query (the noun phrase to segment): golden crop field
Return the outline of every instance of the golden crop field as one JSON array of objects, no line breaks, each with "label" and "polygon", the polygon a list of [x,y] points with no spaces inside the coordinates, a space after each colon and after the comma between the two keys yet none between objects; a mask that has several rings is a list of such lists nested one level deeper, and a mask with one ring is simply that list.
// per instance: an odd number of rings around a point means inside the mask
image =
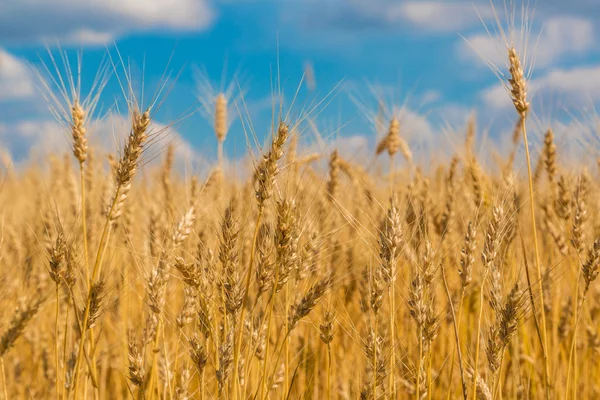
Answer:
[{"label": "golden crop field", "polygon": [[[174,169],[176,144],[169,144],[167,131],[152,123],[159,97],[144,105],[130,85],[124,92],[130,119],[119,148],[111,153],[87,143],[102,81],[88,93],[82,93],[76,78],[54,79],[44,86],[73,149],[17,169],[5,162],[0,191],[1,228],[0,243],[0,396],[5,399],[460,399],[600,399],[599,314],[600,231],[598,165],[565,164],[551,126],[540,129],[532,118],[524,56],[509,44],[506,49],[506,66],[497,69],[515,108],[510,151],[500,156],[486,148],[474,114],[464,126],[448,158],[435,159],[431,165],[422,165],[404,135],[402,117],[384,107],[374,120],[374,130],[381,133],[373,156],[384,168],[370,168],[369,160],[347,159],[339,151],[315,152],[298,144],[328,99],[301,106],[302,112],[274,105],[272,126],[253,126],[243,107],[224,92],[206,100],[219,148],[205,150],[219,161],[205,174]],[[249,160],[242,175],[224,167],[223,148],[235,108],[248,138],[268,130],[268,139]],[[544,138],[541,146],[530,153],[527,141],[532,135]]]}]

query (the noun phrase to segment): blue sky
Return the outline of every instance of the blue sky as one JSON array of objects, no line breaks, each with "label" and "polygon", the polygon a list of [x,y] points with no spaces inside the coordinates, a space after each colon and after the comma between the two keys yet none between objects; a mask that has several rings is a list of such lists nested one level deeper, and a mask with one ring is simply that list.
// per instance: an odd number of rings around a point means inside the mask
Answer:
[{"label": "blue sky", "polygon": [[[328,146],[344,147],[349,152],[364,151],[376,140],[367,114],[376,112],[377,94],[383,95],[387,105],[404,106],[402,129],[412,146],[426,148],[445,139],[448,130],[461,130],[470,111],[477,110],[481,128],[489,128],[499,147],[503,145],[502,132],[512,128],[513,116],[507,96],[492,72],[481,59],[483,55],[504,70],[505,54],[498,39],[487,34],[481,19],[491,28],[494,23],[489,1],[325,0],[87,0],[4,0],[0,13],[0,144],[18,160],[51,148],[68,148],[68,135],[55,123],[38,91],[39,83],[30,68],[49,61],[45,45],[57,56],[57,42],[74,60],[78,51],[83,53],[83,87],[89,86],[99,64],[108,51],[115,57],[117,49],[131,64],[135,81],[144,80],[147,92],[153,90],[167,66],[176,73],[182,71],[156,117],[157,123],[168,124],[199,104],[195,70],[201,68],[218,88],[224,69],[227,83],[238,75],[259,140],[265,140],[271,115],[271,94],[278,60],[286,101],[292,97],[307,62],[314,66],[316,90],[310,94],[305,86],[300,89],[300,104],[324,97],[335,87],[335,95],[314,122],[328,139]],[[528,49],[535,61],[530,92],[535,93],[535,122],[541,129],[551,121],[566,133],[575,126],[569,118],[587,119],[584,112],[600,98],[600,63],[599,32],[600,4],[593,0],[541,0],[529,6],[535,9]],[[216,142],[209,123],[197,112],[174,126],[172,135],[183,155],[212,161]],[[120,124],[113,100],[119,95],[117,81],[111,80],[101,100],[102,109],[113,113],[106,120],[112,132],[126,129]],[[229,158],[238,158],[247,153],[245,135],[239,123],[234,123],[225,145]],[[108,146],[116,146],[112,137],[98,140]],[[496,2],[501,19],[505,21],[502,2]],[[96,134],[108,135],[105,128]],[[306,131],[306,144],[312,135]]]}]

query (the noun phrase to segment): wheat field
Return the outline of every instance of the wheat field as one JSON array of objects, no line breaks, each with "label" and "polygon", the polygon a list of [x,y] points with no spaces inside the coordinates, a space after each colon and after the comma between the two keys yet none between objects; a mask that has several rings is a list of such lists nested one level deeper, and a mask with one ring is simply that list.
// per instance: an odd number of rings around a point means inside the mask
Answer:
[{"label": "wheat field", "polygon": [[[88,130],[103,83],[82,94],[76,80],[48,82],[49,99],[68,104],[54,109],[71,141],[72,151],[19,169],[4,165],[0,195],[2,222],[0,246],[0,360],[3,399],[406,399],[594,399],[600,397],[598,272],[600,268],[598,165],[564,166],[551,127],[542,131],[531,123],[526,74],[518,51],[508,46],[504,85],[515,109],[512,149],[491,167],[480,158],[493,155],[480,150],[481,136],[474,116],[469,119],[451,156],[428,167],[420,164],[403,134],[403,120],[394,114],[373,121],[381,135],[373,155],[388,167],[370,170],[362,160],[346,160],[341,152],[314,153],[298,148],[316,107],[297,115],[282,108],[275,109],[272,127],[255,128],[269,132],[268,140],[249,161],[244,178],[225,168],[223,150],[231,120],[231,98],[223,92],[207,100],[219,148],[204,150],[219,160],[206,175],[174,170],[175,146],[159,144],[166,133],[152,124],[157,101],[141,106],[131,90],[125,90],[131,124],[119,149],[111,153],[88,145]],[[543,145],[530,154],[527,142],[530,135],[543,136]],[[249,137],[255,131],[242,115]]]}]

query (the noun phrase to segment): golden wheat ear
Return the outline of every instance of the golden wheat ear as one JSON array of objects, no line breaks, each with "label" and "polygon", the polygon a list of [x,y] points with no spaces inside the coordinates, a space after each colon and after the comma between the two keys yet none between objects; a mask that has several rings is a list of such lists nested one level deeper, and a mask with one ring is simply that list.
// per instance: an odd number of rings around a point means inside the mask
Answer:
[{"label": "golden wheat ear", "polygon": [[[535,214],[535,196],[533,186],[534,179],[531,164],[527,131],[527,118],[530,112],[530,105],[528,95],[528,80],[532,72],[532,64],[527,51],[529,36],[531,32],[531,17],[529,13],[528,4],[521,9],[522,16],[521,21],[521,43],[516,43],[515,38],[518,33],[514,23],[516,12],[514,3],[510,2],[510,9],[505,7],[508,27],[505,29],[499,18],[492,1],[491,6],[496,21],[496,30],[499,34],[507,53],[507,59],[508,75],[504,74],[500,69],[487,59],[485,60],[507,91],[521,123],[521,131],[524,145],[527,165],[529,190],[529,207],[538,284],[537,290],[542,304],[544,304],[544,296],[542,282],[543,274],[540,259],[540,255]],[[545,398],[550,398],[550,369],[548,355],[548,343],[545,310],[542,306],[540,310],[541,326],[536,325],[544,360]],[[520,47],[520,53],[516,47]],[[532,293],[532,287],[528,288]],[[534,313],[538,312],[534,308]]]}]

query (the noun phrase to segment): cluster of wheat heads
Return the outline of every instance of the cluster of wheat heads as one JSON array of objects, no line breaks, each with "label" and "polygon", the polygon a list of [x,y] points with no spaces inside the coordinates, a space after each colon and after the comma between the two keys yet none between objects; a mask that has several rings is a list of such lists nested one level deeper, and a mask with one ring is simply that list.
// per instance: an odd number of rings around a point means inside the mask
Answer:
[{"label": "cluster of wheat heads", "polygon": [[[600,394],[598,289],[594,282],[600,270],[599,211],[600,189],[593,173],[584,165],[577,171],[562,168],[552,129],[545,132],[543,149],[531,158],[526,146],[527,173],[515,174],[515,152],[527,139],[527,82],[516,50],[509,48],[507,89],[518,113],[512,152],[492,171],[481,164],[474,149],[479,136],[474,118],[467,124],[465,146],[459,146],[450,161],[425,172],[416,164],[398,118],[391,117],[375,154],[387,153],[392,166],[386,174],[369,172],[334,149],[330,154],[297,154],[298,138],[306,121],[280,114],[248,180],[234,179],[223,171],[222,147],[228,133],[228,94],[217,93],[212,102],[219,163],[206,179],[174,173],[174,146],[167,147],[162,165],[141,171],[147,151],[161,133],[151,124],[156,101],[144,109],[133,95],[127,98],[130,114],[129,133],[117,154],[104,154],[87,146],[88,125],[103,82],[84,100],[75,81],[58,85],[67,105],[56,109],[72,140],[72,153],[50,158],[49,172],[37,166],[5,172],[0,198],[3,215],[0,246],[0,341],[1,391],[4,398],[274,399],[493,398],[598,398]],[[328,171],[322,171],[312,162],[328,157]]]}]

